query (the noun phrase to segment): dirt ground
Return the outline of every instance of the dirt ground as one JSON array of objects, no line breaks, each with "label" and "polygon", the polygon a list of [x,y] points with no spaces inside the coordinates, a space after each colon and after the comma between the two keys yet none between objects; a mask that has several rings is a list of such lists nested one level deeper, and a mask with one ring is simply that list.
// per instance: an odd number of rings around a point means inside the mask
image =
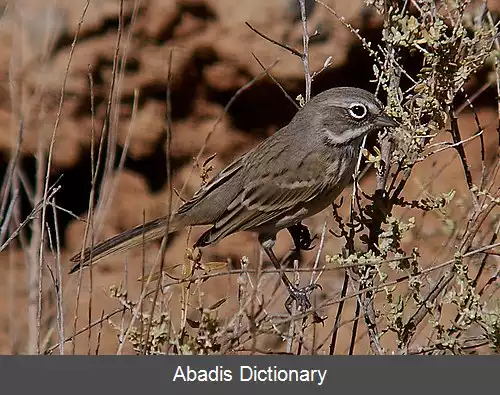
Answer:
[{"label": "dirt ground", "polygon": [[[110,174],[107,185],[99,190],[98,215],[94,218],[97,242],[162,214],[181,203],[175,192],[171,200],[167,176],[167,134],[165,126],[169,57],[172,53],[171,112],[173,121],[170,149],[172,184],[181,197],[190,197],[200,185],[200,164],[215,153],[212,174],[286,124],[296,111],[269,77],[253,82],[263,71],[256,58],[267,68],[279,59],[271,73],[294,98],[304,90],[303,66],[299,58],[256,35],[245,22],[277,40],[299,49],[302,44],[302,28],[291,0],[161,0],[123,1],[123,10],[117,0],[92,1],[79,28],[86,1],[4,0],[0,4],[4,12],[0,25],[0,179],[7,175],[9,161],[16,149],[21,118],[24,132],[18,159],[24,180],[33,192],[38,181],[39,147],[49,147],[56,119],[58,123],[49,183],[59,182],[56,204],[73,214],[59,211],[57,218],[63,276],[65,323],[68,335],[73,329],[78,275],[68,276],[69,257],[81,249],[85,223],[73,217],[87,217],[91,184],[91,144],[99,142],[107,112],[117,40],[121,40],[119,56],[127,62],[120,62],[108,127],[116,148],[109,166],[122,171]],[[333,65],[314,80],[312,93],[336,86],[355,86],[374,91],[372,66],[369,57],[351,32],[331,14],[317,6],[312,9],[308,25],[320,32],[311,42],[311,70],[319,70],[329,56]],[[29,322],[28,263],[31,258],[18,240],[0,254],[0,354],[28,353]],[[121,306],[110,294],[110,286],[121,284],[129,300],[138,300],[143,253],[140,248],[105,260],[92,269],[92,306],[89,310],[89,272],[83,272],[77,329]],[[455,221],[463,221],[468,209],[467,187],[456,152],[451,151],[418,165],[403,194],[409,199],[456,190],[450,214]],[[417,225],[405,241],[408,250],[419,244],[423,258],[433,263],[450,258],[447,250],[442,248],[447,237],[445,221],[437,215],[400,209],[402,218],[416,217]],[[255,234],[239,233],[203,250],[203,262],[226,262],[228,268],[238,269],[244,255],[254,268],[262,257]],[[192,294],[194,308],[202,291],[205,307],[227,298],[216,314],[223,320],[236,312],[238,276],[221,276],[199,285],[200,289]],[[381,41],[381,18],[364,7],[362,0],[325,1],[375,45]],[[119,313],[76,338],[76,352],[85,353],[99,345],[99,353],[116,353],[121,317]],[[486,90],[474,104],[485,129],[486,161],[491,161],[497,150],[495,87]],[[45,350],[57,341],[54,325],[55,308],[50,271],[44,269],[42,342]],[[205,229],[195,229],[174,234],[169,242],[165,260],[171,265],[186,262],[186,249]],[[314,292],[318,301],[340,295],[344,272],[332,271],[321,276],[322,289]],[[284,314],[285,288],[274,289],[277,276],[268,275],[265,294],[273,295],[269,313]],[[320,235],[326,219],[327,228],[336,229],[330,209],[306,221],[312,232]],[[180,287],[171,287],[168,295],[163,295],[173,317],[181,315]],[[322,312],[329,317],[316,336],[327,347],[336,311],[336,306]],[[321,258],[337,253],[343,246],[341,240],[327,232]],[[465,110],[458,120],[466,138],[477,130],[472,114]],[[263,337],[260,349],[284,351],[284,343],[275,336]],[[17,212],[22,221],[32,210],[29,194],[22,192]],[[339,353],[348,352],[351,325],[344,325],[339,332]],[[277,255],[282,258],[293,245],[286,231],[278,236]],[[365,326],[360,326],[356,353],[366,353],[369,349]],[[145,251],[145,261],[151,266],[160,245],[152,242]],[[301,267],[311,267],[318,249],[301,254]],[[360,184],[365,191],[373,191],[374,174],[368,174]],[[473,176],[481,174],[481,158],[471,155]],[[240,93],[227,112],[223,109],[240,88],[252,81],[251,85]],[[344,321],[352,320],[355,300],[348,301]],[[466,87],[473,93],[485,82],[478,78]],[[59,118],[58,111],[62,83],[66,83],[64,102]],[[29,227],[23,237],[28,243],[34,232]],[[465,147],[470,152],[477,152],[477,141]],[[54,255],[47,253],[48,265],[55,267]],[[79,37],[73,49],[72,44],[77,28]],[[127,342],[123,353],[134,352]],[[53,212],[49,210],[46,221],[53,221]],[[339,212],[347,216],[347,204]],[[198,163],[193,162],[203,147]],[[343,195],[349,200],[350,188]],[[73,351],[68,342],[66,352]]]}]

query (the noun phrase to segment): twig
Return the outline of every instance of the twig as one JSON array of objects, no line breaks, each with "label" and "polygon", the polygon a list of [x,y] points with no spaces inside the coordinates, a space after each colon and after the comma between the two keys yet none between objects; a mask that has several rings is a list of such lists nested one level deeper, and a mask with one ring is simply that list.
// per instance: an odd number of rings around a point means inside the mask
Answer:
[{"label": "twig", "polygon": [[262,69],[266,71],[267,74],[283,93],[285,96],[295,107],[299,111],[300,107],[294,99],[288,94],[284,88],[280,83],[272,74],[261,62],[253,52],[252,51],[252,55],[257,62],[258,62]]},{"label": "twig", "polygon": [[[0,196],[2,200],[0,208],[0,222],[9,222],[4,217],[5,211],[10,193],[10,187],[12,183],[13,179],[14,173],[17,167],[20,149],[23,141],[24,129],[24,121],[21,119],[19,126],[17,137],[17,141],[10,159],[7,171],[7,176],[5,177],[0,190]],[[0,243],[2,239],[4,239],[0,238]]]},{"label": "twig", "polygon": [[302,25],[303,31],[302,35],[303,39],[303,49],[304,51],[301,57],[303,62],[305,78],[305,101],[306,103],[310,100],[311,96],[311,90],[312,80],[310,72],[309,63],[309,35],[307,27],[307,18],[305,4],[305,0],[299,0],[300,5]]},{"label": "twig", "polygon": [[[9,237],[0,247],[0,252],[2,252],[10,243],[13,240],[18,236],[22,229],[28,225],[33,219],[37,218],[38,214],[42,209],[44,203],[41,200],[21,224],[13,231]],[[49,191],[48,195],[48,199],[51,200],[60,189],[60,186],[53,186]]]},{"label": "twig", "polygon": [[339,302],[335,319],[332,331],[332,335],[329,347],[329,355],[334,355],[337,341],[338,331],[341,325],[340,324],[342,316],[344,306],[345,302],[345,298],[347,293],[349,278],[347,271],[344,271],[344,276],[342,288],[340,296],[341,300]]},{"label": "twig", "polygon": [[[293,341],[295,337],[295,335],[296,321],[291,320],[288,333],[287,345],[286,352],[291,354],[293,349]],[[294,260],[293,262],[294,274],[295,274],[294,279],[295,286],[298,287],[300,286],[300,277],[298,273],[300,273],[295,269],[298,269],[298,260]],[[294,300],[292,307],[292,315],[295,315],[297,311],[297,304]]]},{"label": "twig", "polygon": [[[165,228],[165,234],[162,241],[159,254],[161,254],[160,267],[160,273],[163,272],[163,268],[165,263],[165,256],[166,244],[168,237],[171,216],[172,194],[172,189],[171,158],[171,154],[170,150],[172,130],[171,90],[172,80],[172,70],[173,50],[171,50],[169,54],[166,96],[166,130],[167,136],[166,140],[167,170],[167,185],[169,185],[167,199],[167,216]],[[146,345],[149,340],[150,333],[157,301],[161,286],[162,277],[159,275],[154,294],[150,313],[149,315],[150,319],[147,327],[145,340]]]},{"label": "twig", "polygon": [[325,264],[322,269],[316,278],[314,278],[315,274],[315,272],[318,268],[320,259],[324,246],[326,235],[327,223],[328,222],[324,221],[320,240],[320,244],[317,252],[309,284],[310,286],[317,283],[319,279],[323,272],[323,268],[324,270],[326,266]]},{"label": "twig", "polygon": [[267,36],[259,31],[255,28],[250,24],[250,23],[246,22],[244,23],[253,31],[266,40],[284,49],[301,58],[303,57],[303,54],[295,49],[283,43],[281,43]]},{"label": "twig", "polygon": [[11,200],[5,216],[4,218],[0,219],[1,223],[3,219],[3,222],[0,228],[0,244],[3,244],[9,228],[9,225],[11,221],[11,217],[13,214],[17,205],[19,204],[19,196],[20,192],[18,189],[14,189],[12,195]]},{"label": "twig", "polygon": [[[45,223],[46,217],[46,209],[48,196],[50,172],[52,163],[52,159],[56,136],[63,109],[63,105],[65,100],[65,91],[67,79],[69,74],[69,70],[80,31],[87,11],[90,4],[90,0],[87,0],[86,2],[74,36],[69,55],[60,92],[60,99],[55,123],[53,129],[49,147],[43,194],[43,200],[41,220],[41,233],[39,253],[39,267],[38,280],[41,284],[42,267],[44,248]],[[38,323],[38,333],[36,345],[36,353],[39,354],[40,348],[39,327],[40,323]],[[41,299],[38,302],[38,315],[41,316]]]},{"label": "twig", "polygon": [[55,271],[55,281],[54,285],[56,298],[56,312],[57,310],[56,318],[58,333],[60,355],[64,355],[64,321],[63,298],[62,290],[63,286],[61,263],[60,241],[57,217],[57,211],[55,202],[54,198],[51,203],[53,209],[54,225],[56,240],[56,252],[55,256],[56,256],[55,262],[56,266]]},{"label": "twig", "polygon": [[[359,322],[360,312],[361,306],[361,302],[360,298],[362,294],[360,292],[360,294],[356,299],[356,304],[353,322],[353,326],[351,332],[351,339],[350,339],[348,355],[354,355],[354,351],[356,343],[357,334]],[[363,288],[359,282],[358,286],[359,284],[358,290],[362,292]]]},{"label": "twig", "polygon": [[[470,192],[473,188],[473,182],[472,177],[466,155],[465,150],[462,144],[458,144],[462,141],[458,124],[458,119],[455,114],[453,110],[450,110],[449,116],[450,116],[451,129],[450,132],[452,136],[455,148],[460,158],[465,175],[467,184]],[[479,206],[475,195],[471,191],[471,199],[475,207]]]}]

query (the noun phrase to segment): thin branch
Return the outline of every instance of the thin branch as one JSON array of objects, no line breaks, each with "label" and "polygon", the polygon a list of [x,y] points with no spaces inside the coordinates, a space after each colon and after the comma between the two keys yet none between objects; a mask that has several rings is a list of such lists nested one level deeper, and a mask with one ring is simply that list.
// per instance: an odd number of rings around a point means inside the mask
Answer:
[{"label": "thin branch", "polygon": [[299,57],[302,58],[303,54],[295,49],[283,43],[281,43],[267,36],[259,31],[255,28],[250,24],[250,23],[246,22],[244,23],[253,31],[266,40],[290,52],[294,55]]},{"label": "thin branch", "polygon": [[311,96],[311,90],[312,80],[310,72],[309,61],[309,35],[307,27],[307,18],[305,4],[305,0],[299,0],[300,5],[302,25],[303,31],[302,35],[303,39],[303,49],[302,60],[304,68],[305,80],[305,101],[306,103],[310,100]]},{"label": "thin branch", "polygon": [[[63,82],[61,86],[59,104],[55,123],[53,129],[49,147],[48,157],[46,167],[45,181],[43,195],[42,215],[41,222],[41,235],[39,253],[39,275],[41,275],[41,269],[43,260],[45,227],[46,209],[48,199],[49,183],[50,172],[52,164],[52,159],[56,136],[62,114],[65,97],[65,90],[70,67],[77,42],[84,19],[90,4],[90,0],[87,0],[84,7],[72,42],[64,75]],[[40,349],[39,337],[38,336],[36,347],[36,352],[39,353]],[[42,281],[40,277],[38,281]]]},{"label": "thin branch", "polygon": [[266,69],[266,68],[252,51],[252,55],[257,62],[258,62],[261,67],[267,74],[271,79],[279,88],[283,93],[288,100],[292,103],[297,110],[301,109],[300,108],[300,107],[294,99],[288,94],[284,88],[280,83],[273,75],[270,71]]}]

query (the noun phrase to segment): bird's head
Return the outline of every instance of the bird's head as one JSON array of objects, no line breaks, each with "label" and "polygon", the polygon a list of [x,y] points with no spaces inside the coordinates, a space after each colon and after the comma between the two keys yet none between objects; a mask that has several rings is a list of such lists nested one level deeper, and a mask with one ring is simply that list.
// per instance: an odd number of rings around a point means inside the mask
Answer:
[{"label": "bird's head", "polygon": [[379,130],[385,127],[395,127],[399,124],[390,117],[384,113],[384,105],[371,93],[362,89],[349,87],[339,87],[330,89],[322,92],[311,99],[299,112],[303,114],[303,122],[312,122],[316,128],[324,132],[330,144],[338,145],[348,143],[359,138],[364,136],[372,131]]}]

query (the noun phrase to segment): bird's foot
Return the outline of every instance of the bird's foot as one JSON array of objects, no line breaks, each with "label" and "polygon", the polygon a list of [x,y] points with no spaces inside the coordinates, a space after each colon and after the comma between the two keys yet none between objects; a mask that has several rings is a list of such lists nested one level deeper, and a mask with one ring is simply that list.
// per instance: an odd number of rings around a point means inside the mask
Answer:
[{"label": "bird's foot", "polygon": [[297,310],[304,312],[310,310],[312,306],[309,300],[309,296],[315,288],[321,288],[320,284],[313,284],[302,288],[298,288],[293,285],[289,290],[289,294],[290,294],[285,303],[285,306],[289,314],[292,314],[292,306],[295,301]]},{"label": "bird's foot", "polygon": [[301,223],[298,223],[287,228],[294,242],[295,248],[298,250],[302,250],[307,251],[312,250],[315,246],[311,244],[317,237],[315,234],[312,238],[307,226]]}]

